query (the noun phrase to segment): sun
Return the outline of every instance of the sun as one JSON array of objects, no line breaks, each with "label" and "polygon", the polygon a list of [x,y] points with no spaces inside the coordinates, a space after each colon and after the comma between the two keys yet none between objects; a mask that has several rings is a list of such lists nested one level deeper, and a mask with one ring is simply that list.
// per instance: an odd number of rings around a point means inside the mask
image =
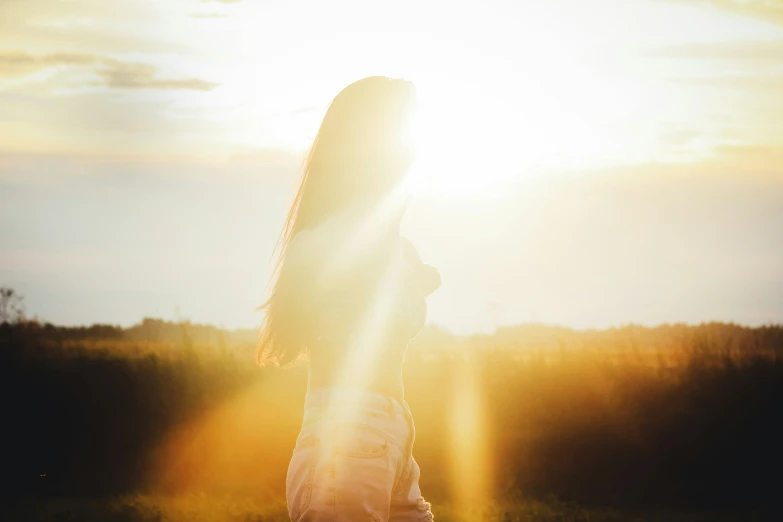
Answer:
[{"label": "sun", "polygon": [[464,92],[441,90],[436,93],[417,83],[419,93],[416,113],[412,119],[410,134],[416,153],[416,160],[408,175],[408,183],[412,191],[419,194],[425,193],[450,197],[474,197],[485,193],[507,181],[510,174],[508,159],[507,148],[503,141],[513,133],[512,122],[493,111],[486,110],[486,104]]},{"label": "sun", "polygon": [[590,70],[570,70],[542,75],[527,82],[495,75],[466,79],[458,75],[413,79],[418,91],[417,110],[412,120],[410,132],[417,159],[409,174],[408,184],[414,193],[449,198],[482,198],[504,193],[517,181],[534,179],[565,172],[579,172],[608,163],[624,150],[632,149],[627,136],[612,134],[612,125],[618,116],[629,110],[626,93],[607,89]]}]

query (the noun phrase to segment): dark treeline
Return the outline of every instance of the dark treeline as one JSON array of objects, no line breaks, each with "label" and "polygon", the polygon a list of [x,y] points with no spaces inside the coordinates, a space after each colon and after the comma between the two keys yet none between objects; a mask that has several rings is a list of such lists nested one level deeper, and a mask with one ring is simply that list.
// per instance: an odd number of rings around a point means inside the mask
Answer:
[{"label": "dark treeline", "polygon": [[[223,345],[227,342],[238,343],[245,347],[252,343],[256,333],[251,330],[224,330],[211,325],[192,324],[186,321],[178,323],[151,318],[144,318],[141,323],[128,328],[107,324],[94,324],[89,326],[67,327],[57,326],[50,323],[40,324],[36,321],[23,321],[13,325],[18,334],[23,332],[28,335],[34,335],[36,339],[50,342],[87,341],[109,341],[113,340],[136,341],[142,343],[169,343],[186,344],[195,342],[204,345]],[[6,329],[10,329],[12,325],[4,325]]]},{"label": "dark treeline", "polygon": [[[406,394],[417,421],[416,457],[424,471],[421,485],[429,497],[449,499],[460,479],[458,441],[467,420],[480,426],[477,451],[493,495],[552,496],[589,505],[776,509],[780,464],[783,328],[712,324],[586,331],[531,325],[503,329],[492,335],[458,337],[435,328],[428,328],[413,341],[406,363]],[[299,425],[306,381],[304,368],[259,370],[253,364],[254,331],[224,331],[213,327],[147,320],[131,329],[108,326],[65,328],[33,323],[0,326],[0,390],[3,402],[2,442],[7,455],[1,468],[3,495],[100,495],[146,491],[199,490],[261,495],[281,495],[288,460]]]}]

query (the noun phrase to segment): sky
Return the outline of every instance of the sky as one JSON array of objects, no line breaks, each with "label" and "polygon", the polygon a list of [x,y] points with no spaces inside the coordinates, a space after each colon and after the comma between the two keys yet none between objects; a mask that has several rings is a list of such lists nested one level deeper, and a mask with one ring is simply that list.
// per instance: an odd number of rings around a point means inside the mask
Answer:
[{"label": "sky", "polygon": [[419,93],[419,159],[411,173],[418,191],[402,226],[426,262],[439,267],[444,286],[429,298],[429,321],[459,333],[490,331],[497,326],[533,321],[583,328],[674,322],[730,321],[753,325],[783,322],[783,0],[701,0],[401,1],[382,3],[362,1],[142,0],[3,0],[0,10],[0,283],[23,294],[28,315],[65,325],[100,323],[131,325],[148,316],[208,323],[230,328],[258,326],[261,316],[254,310],[265,298],[274,244],[294,190],[304,154],[332,97],[350,82],[375,74],[412,79]]}]

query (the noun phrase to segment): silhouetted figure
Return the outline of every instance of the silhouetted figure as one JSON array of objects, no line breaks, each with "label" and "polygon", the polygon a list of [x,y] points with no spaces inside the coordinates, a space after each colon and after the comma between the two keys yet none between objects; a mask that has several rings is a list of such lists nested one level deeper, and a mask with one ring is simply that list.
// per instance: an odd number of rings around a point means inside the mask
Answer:
[{"label": "silhouetted figure", "polygon": [[309,376],[303,425],[289,466],[286,485],[289,514],[293,521],[432,520],[429,504],[422,498],[418,484],[420,470],[412,455],[415,432],[411,413],[403,396],[402,363],[408,343],[424,325],[426,317],[425,297],[441,284],[437,270],[422,263],[413,245],[398,234],[407,199],[401,183],[414,158],[406,132],[416,93],[410,81],[371,76],[347,86],[331,103],[307,158],[300,185],[280,237],[281,248],[272,295],[263,306],[266,313],[259,340],[258,363],[283,365],[309,360]]}]

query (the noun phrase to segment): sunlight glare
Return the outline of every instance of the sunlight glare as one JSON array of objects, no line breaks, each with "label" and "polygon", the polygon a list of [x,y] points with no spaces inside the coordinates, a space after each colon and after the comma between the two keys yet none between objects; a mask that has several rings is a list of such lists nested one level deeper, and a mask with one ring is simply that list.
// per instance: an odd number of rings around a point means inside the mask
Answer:
[{"label": "sunlight glare", "polygon": [[518,74],[506,74],[501,70],[488,70],[485,76],[470,80],[456,75],[413,79],[418,91],[418,107],[411,132],[418,158],[408,175],[412,192],[450,198],[483,198],[505,193],[513,182],[563,170],[582,170],[621,158],[625,159],[637,149],[633,136],[618,132],[618,121],[631,113],[646,110],[638,105],[638,93],[633,85],[612,84],[604,80],[596,70],[566,63],[561,67],[536,71],[537,63],[531,61],[529,73],[535,75],[536,81],[527,81]]},{"label": "sunlight glare", "polygon": [[425,82],[424,88],[417,82],[419,90],[419,102],[411,133],[418,158],[408,175],[408,183],[414,193],[434,193],[449,197],[473,197],[487,194],[507,180],[514,165],[518,166],[523,163],[518,160],[509,165],[506,151],[511,147],[510,140],[514,132],[512,120],[492,108],[490,101],[465,89],[456,91],[441,87],[429,90]]}]

